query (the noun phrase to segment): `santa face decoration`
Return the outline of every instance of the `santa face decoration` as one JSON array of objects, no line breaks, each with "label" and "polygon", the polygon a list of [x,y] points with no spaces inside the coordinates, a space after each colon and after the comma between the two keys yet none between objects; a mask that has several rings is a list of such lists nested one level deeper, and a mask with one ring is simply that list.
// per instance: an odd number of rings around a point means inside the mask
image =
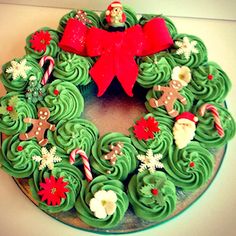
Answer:
[{"label": "santa face decoration", "polygon": [[198,118],[193,114],[189,112],[183,112],[183,113],[176,117],[176,121],[173,128],[173,135],[175,140],[176,146],[180,149],[181,149],[187,146],[194,137],[195,136],[196,124],[198,120]]}]

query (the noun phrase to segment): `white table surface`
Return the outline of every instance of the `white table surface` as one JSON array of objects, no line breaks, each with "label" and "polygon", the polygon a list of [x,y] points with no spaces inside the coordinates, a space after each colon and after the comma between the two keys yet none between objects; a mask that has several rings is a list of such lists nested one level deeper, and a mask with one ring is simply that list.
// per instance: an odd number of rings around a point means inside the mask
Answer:
[{"label": "white table surface", "polygon": [[[235,202],[236,196],[236,139],[234,138],[229,144],[225,159],[219,173],[213,183],[208,190],[192,207],[176,218],[167,223],[147,231],[132,234],[136,236],[153,235],[163,236],[167,235],[178,236],[183,236],[188,235],[195,236],[220,236],[224,235],[231,236],[236,235],[236,206]],[[62,235],[71,236],[79,235],[85,236],[94,234],[75,229],[60,223],[48,216],[32,204],[16,185],[11,177],[0,170],[0,236],[39,236],[43,235],[58,236]],[[62,9],[42,8],[0,4],[0,65],[14,58],[20,57],[24,55],[25,38],[31,33],[43,26],[48,26],[53,28],[57,28],[59,20],[68,10]],[[236,49],[235,45],[236,33],[236,21],[230,21],[182,18],[171,18],[174,22],[179,32],[184,33],[193,34],[201,38],[204,42],[208,50],[208,56],[210,60],[215,61],[220,64],[232,80],[232,88],[227,98],[228,107],[235,119],[236,117],[236,107],[235,103],[236,87]]]}]

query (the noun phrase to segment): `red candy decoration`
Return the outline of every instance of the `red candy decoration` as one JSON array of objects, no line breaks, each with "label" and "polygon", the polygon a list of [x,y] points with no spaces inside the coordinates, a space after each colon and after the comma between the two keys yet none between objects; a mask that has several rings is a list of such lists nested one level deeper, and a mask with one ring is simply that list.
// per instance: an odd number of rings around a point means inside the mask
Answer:
[{"label": "red candy decoration", "polygon": [[21,152],[21,150],[22,152],[24,148],[23,147],[23,146],[18,146],[17,149],[17,151]]},{"label": "red candy decoration", "polygon": [[9,112],[13,111],[13,107],[11,106],[7,106],[6,110],[7,108],[7,112],[8,110]]},{"label": "red candy decoration", "polygon": [[58,91],[60,90],[55,89],[53,93],[54,93],[54,95],[58,96],[60,92]]},{"label": "red candy decoration", "polygon": [[153,189],[151,190],[152,194],[156,196],[157,194],[158,196],[158,191],[159,193],[158,189],[154,188],[156,189]]},{"label": "red candy decoration", "polygon": [[194,162],[190,162],[189,166],[192,168],[196,165],[195,164]]},{"label": "red candy decoration", "polygon": [[44,51],[45,53],[47,45],[49,45],[50,44],[51,36],[49,32],[47,31],[40,30],[42,31],[38,31],[33,34],[29,42],[31,43],[31,48],[38,52]]},{"label": "red candy decoration", "polygon": [[209,80],[212,80],[213,79],[213,75],[211,74],[209,74],[208,77]]}]

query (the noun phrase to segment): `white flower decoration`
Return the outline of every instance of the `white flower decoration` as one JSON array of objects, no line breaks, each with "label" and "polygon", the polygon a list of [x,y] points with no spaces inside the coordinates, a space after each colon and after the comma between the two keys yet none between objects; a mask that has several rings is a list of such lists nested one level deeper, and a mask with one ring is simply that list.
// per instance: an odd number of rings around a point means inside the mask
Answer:
[{"label": "white flower decoration", "polygon": [[91,199],[89,203],[90,210],[93,212],[94,212],[95,217],[100,218],[98,219],[103,219],[107,217],[107,215],[111,215],[115,213],[116,207],[117,196],[115,192],[111,190],[105,191],[106,190],[101,190],[99,191],[98,191],[94,194],[94,198]]},{"label": "white flower decoration", "polygon": [[39,166],[39,170],[41,170],[47,166],[48,168],[48,169],[52,170],[54,167],[54,163],[62,161],[62,159],[60,157],[56,156],[56,147],[52,147],[49,152],[45,147],[42,147],[41,151],[42,153],[42,157],[38,156],[33,156],[32,159],[37,162],[41,162],[41,164]]},{"label": "white flower decoration", "polygon": [[141,163],[139,168],[138,171],[141,172],[147,169],[148,169],[150,173],[154,173],[157,167],[158,168],[162,168],[164,167],[162,163],[160,161],[162,158],[162,154],[157,154],[153,155],[153,151],[150,149],[148,149],[146,155],[138,155],[137,158],[143,163]]},{"label": "white flower decoration", "polygon": [[179,41],[175,41],[175,43],[179,48],[178,50],[177,48],[176,54],[179,55],[184,54],[185,58],[188,60],[190,57],[191,53],[199,53],[198,49],[195,48],[196,44],[197,46],[197,41],[194,41],[196,40],[190,42],[188,37],[184,37],[183,40],[183,42]]},{"label": "white flower decoration", "polygon": [[186,85],[190,82],[191,78],[191,73],[190,69],[186,66],[181,66],[183,67],[177,66],[173,68],[172,73],[172,80],[177,80],[184,86],[188,86]]},{"label": "white flower decoration", "polygon": [[16,78],[21,77],[26,80],[27,76],[26,72],[31,69],[31,67],[26,65],[27,62],[26,59],[21,60],[19,63],[16,61],[11,61],[11,67],[10,67],[6,69],[6,73],[12,73],[12,76],[13,80],[18,79]]}]

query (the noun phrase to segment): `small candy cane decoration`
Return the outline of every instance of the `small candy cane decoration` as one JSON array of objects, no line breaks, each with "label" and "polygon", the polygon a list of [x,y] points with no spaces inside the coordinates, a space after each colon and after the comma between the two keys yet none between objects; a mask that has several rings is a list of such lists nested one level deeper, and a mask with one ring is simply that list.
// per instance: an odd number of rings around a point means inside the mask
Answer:
[{"label": "small candy cane decoration", "polygon": [[223,137],[224,135],[224,131],[220,121],[220,117],[216,107],[210,104],[207,103],[203,105],[199,108],[198,112],[200,116],[204,116],[204,115],[206,111],[207,110],[211,111],[212,114],[214,119],[215,125],[215,127],[220,137]]},{"label": "small candy cane decoration", "polygon": [[90,166],[89,161],[89,160],[86,154],[83,150],[79,149],[75,149],[71,152],[69,162],[70,160],[70,164],[74,164],[75,162],[75,157],[76,155],[80,155],[82,159],[84,167],[85,175],[88,182],[89,182],[93,179]]},{"label": "small candy cane decoration", "polygon": [[43,56],[40,60],[39,64],[42,68],[43,66],[48,59],[50,62],[48,69],[45,73],[43,77],[41,82],[43,86],[44,85],[47,83],[47,82],[50,75],[51,74],[54,67],[55,63],[53,58],[49,56]]}]

